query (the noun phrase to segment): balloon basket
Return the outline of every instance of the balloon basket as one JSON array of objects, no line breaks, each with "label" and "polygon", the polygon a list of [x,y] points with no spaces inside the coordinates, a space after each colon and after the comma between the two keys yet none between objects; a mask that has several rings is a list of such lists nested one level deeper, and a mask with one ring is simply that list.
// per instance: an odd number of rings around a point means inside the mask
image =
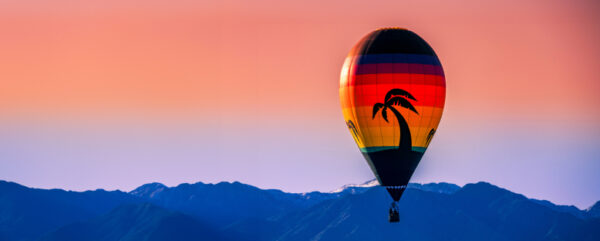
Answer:
[{"label": "balloon basket", "polygon": [[391,206],[389,210],[389,222],[391,223],[395,223],[399,222],[399,212],[397,202],[392,202]]}]

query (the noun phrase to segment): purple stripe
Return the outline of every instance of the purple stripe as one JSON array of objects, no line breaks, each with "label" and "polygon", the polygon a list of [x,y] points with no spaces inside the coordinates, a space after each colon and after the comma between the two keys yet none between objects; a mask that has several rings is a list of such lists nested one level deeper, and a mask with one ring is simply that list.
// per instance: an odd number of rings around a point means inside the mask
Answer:
[{"label": "purple stripe", "polygon": [[356,68],[355,74],[359,75],[362,74],[392,73],[410,73],[419,74],[438,75],[443,76],[444,74],[441,66],[422,64],[393,63],[380,63],[378,64],[359,64]]}]

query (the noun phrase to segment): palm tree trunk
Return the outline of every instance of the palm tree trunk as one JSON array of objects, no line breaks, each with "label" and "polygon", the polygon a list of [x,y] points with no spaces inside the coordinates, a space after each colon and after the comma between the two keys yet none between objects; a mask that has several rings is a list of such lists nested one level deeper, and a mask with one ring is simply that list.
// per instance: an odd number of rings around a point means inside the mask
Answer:
[{"label": "palm tree trunk", "polygon": [[413,150],[412,149],[412,139],[409,127],[405,119],[398,110],[397,110],[393,107],[389,106],[391,107],[388,107],[395,115],[398,121],[400,128],[400,133],[399,150],[408,152]]}]

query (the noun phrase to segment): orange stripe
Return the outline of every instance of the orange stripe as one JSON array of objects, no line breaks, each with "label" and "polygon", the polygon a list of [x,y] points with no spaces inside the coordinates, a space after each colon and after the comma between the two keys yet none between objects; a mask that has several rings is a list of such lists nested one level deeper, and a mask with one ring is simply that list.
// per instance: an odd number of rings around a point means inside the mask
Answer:
[{"label": "orange stripe", "polygon": [[[410,127],[426,127],[434,125],[440,120],[434,120],[440,118],[442,114],[443,110],[442,108],[432,107],[416,107],[416,109],[420,114],[416,114],[410,110],[397,108],[396,109],[402,113]],[[351,114],[354,110],[356,113],[356,118],[346,118],[351,119],[355,122],[359,122],[362,124],[369,126],[386,126],[389,124],[384,121],[381,122],[377,119],[381,118],[379,111],[375,118],[372,118],[373,107],[359,107],[357,108],[344,108],[343,111],[345,118],[347,114]],[[388,119],[392,124],[392,122],[397,123],[397,121],[391,112],[388,112]],[[433,124],[429,124],[430,119]]]}]

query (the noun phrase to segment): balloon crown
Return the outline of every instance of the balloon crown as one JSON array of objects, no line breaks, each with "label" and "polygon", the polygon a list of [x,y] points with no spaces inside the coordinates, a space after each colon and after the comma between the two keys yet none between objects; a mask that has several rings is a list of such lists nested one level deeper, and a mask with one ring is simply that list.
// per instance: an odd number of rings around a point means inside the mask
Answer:
[{"label": "balloon crown", "polygon": [[376,30],[376,31],[383,30],[408,30],[408,29],[400,27],[382,27],[377,29]]}]

